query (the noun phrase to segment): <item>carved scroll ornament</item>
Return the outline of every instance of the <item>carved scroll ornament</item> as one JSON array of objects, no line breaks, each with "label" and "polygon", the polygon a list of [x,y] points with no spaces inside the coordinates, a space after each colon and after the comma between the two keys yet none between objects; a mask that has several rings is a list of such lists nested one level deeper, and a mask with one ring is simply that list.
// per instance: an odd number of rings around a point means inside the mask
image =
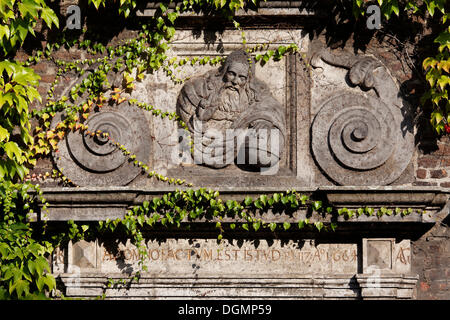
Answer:
[{"label": "carved scroll ornament", "polygon": [[[128,161],[126,156],[106,137],[78,132],[69,132],[65,139],[59,143],[59,152],[54,155],[55,162],[64,175],[80,186],[120,186],[128,184],[140,174],[140,169]],[[102,108],[101,112],[92,114],[88,119],[86,124],[91,132],[101,131],[108,134],[111,140],[124,145],[127,150],[136,155],[137,160],[148,162],[151,145],[149,126],[142,111],[123,102],[118,106]],[[56,124],[65,115],[61,114],[53,119]]]},{"label": "carved scroll ornament", "polygon": [[413,133],[411,120],[408,116],[408,108],[400,97],[398,87],[386,68],[376,59],[366,56],[356,56],[349,54],[334,55],[324,49],[318,49],[312,57],[311,64],[316,67],[319,59],[331,65],[349,69],[348,79],[351,83],[365,89],[374,88],[376,96],[363,91],[359,94],[351,93],[345,90],[333,96],[322,103],[313,121],[311,133],[312,150],[316,161],[325,174],[339,185],[386,185],[395,181],[402,173],[409,163],[414,152]]}]

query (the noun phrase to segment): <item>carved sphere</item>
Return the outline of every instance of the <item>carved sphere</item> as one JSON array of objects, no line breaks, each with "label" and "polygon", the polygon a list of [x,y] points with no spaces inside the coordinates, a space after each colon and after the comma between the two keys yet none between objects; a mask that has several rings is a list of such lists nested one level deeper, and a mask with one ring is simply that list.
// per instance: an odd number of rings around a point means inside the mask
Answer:
[{"label": "carved sphere", "polygon": [[[99,135],[91,135],[78,131],[67,134],[65,139],[59,143],[59,153],[54,155],[55,161],[61,172],[79,186],[109,186],[113,185],[120,186],[128,184],[140,173],[140,169],[128,161],[126,156],[111,141],[117,142],[124,145],[127,150],[136,155],[137,160],[148,163],[151,146],[151,141],[149,125],[142,111],[123,102],[120,106],[102,108],[101,112],[91,114],[86,123],[90,132],[98,132],[107,133],[109,136]],[[65,116],[61,113],[54,121],[55,125]]]},{"label": "carved sphere", "polygon": [[394,107],[389,107],[378,98],[366,95],[345,93],[333,97],[324,102],[314,119],[312,127],[312,148],[315,159],[323,171],[335,182],[342,185],[385,185],[391,183],[400,176],[408,164],[413,153],[413,137],[411,132],[403,127],[401,109]]}]

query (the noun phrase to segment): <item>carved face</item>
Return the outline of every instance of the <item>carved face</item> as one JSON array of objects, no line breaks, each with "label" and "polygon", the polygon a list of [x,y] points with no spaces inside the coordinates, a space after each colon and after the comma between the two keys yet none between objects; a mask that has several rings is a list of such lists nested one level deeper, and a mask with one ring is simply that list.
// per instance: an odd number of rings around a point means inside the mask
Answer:
[{"label": "carved face", "polygon": [[237,62],[231,62],[224,76],[225,88],[230,89],[238,91],[246,84],[248,77],[248,66],[244,64]]}]

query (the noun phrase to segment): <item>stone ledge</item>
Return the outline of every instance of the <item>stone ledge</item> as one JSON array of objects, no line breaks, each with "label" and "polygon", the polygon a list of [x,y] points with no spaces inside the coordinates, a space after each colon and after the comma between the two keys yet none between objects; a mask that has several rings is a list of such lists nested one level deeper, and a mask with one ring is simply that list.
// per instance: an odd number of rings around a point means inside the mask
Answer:
[{"label": "stone ledge", "polygon": [[[251,16],[311,16],[319,14],[316,10],[304,8],[301,7],[305,5],[305,1],[264,1],[259,4],[259,8],[256,11],[247,9],[247,10],[242,9],[238,10],[235,14],[236,17]],[[145,9],[142,9],[137,12],[137,17],[146,17],[153,16],[159,7],[159,2],[155,1],[147,3]],[[180,17],[201,17],[201,14],[191,13],[182,13]],[[169,4],[169,9],[171,12],[175,8],[175,4]]]},{"label": "stone ledge", "polygon": [[[360,288],[360,295],[362,299],[410,299],[416,297],[416,285],[419,278],[418,276],[407,275],[387,276],[381,276],[374,280],[373,275],[361,274],[356,275],[356,279]],[[377,289],[376,286],[380,286]]]},{"label": "stone ledge", "polygon": [[[411,208],[414,212],[404,217],[396,215],[378,217],[361,215],[346,220],[343,216],[337,217],[337,221],[349,223],[358,222],[434,223],[436,214],[443,209],[447,202],[450,191],[426,187],[329,187],[311,188],[297,188],[293,187],[298,193],[307,195],[314,199],[322,200],[338,208],[344,207],[351,209],[368,206],[375,209],[383,207],[390,208]],[[48,212],[42,212],[38,219],[53,221],[65,221],[69,220],[86,221],[93,221],[122,218],[130,208],[143,202],[162,195],[168,192],[175,191],[175,187],[169,187],[154,189],[141,189],[129,187],[86,187],[84,188],[43,188],[44,196],[48,202]],[[238,188],[231,187],[218,189],[222,199],[243,199],[247,196],[256,197],[263,194],[269,195],[278,192],[286,192],[280,188],[269,188],[265,187],[253,188]],[[295,222],[308,216],[307,207],[302,207],[290,214],[269,212],[260,214],[266,222]],[[324,222],[330,222],[331,216],[319,218]],[[233,222],[236,220],[230,219],[223,222]]]},{"label": "stone ledge", "polygon": [[54,274],[64,284],[67,297],[95,297],[105,294],[108,299],[120,298],[153,299],[224,299],[262,299],[364,299],[368,298],[403,299],[412,299],[415,295],[415,288],[418,277],[410,275],[398,275],[380,276],[375,284],[371,275],[363,274],[336,276],[307,276],[303,275],[296,277],[291,275],[287,277],[270,275],[266,277],[257,276],[249,277],[202,277],[198,278],[190,277],[150,277],[143,274],[138,283],[135,282],[123,285],[119,285],[115,288],[108,288],[108,279],[119,280],[124,278],[124,274],[102,274],[98,273],[86,274],[64,274]]}]

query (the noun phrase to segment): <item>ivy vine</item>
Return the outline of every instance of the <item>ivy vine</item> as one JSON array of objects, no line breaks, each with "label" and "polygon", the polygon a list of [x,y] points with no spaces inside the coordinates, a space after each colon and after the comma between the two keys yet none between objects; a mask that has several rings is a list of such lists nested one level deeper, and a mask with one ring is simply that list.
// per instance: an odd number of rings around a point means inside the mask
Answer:
[{"label": "ivy vine", "polygon": [[[31,183],[36,176],[29,173],[39,158],[58,152],[58,144],[70,131],[106,137],[104,132],[91,132],[86,124],[87,118],[108,103],[118,104],[126,102],[155,116],[172,121],[182,128],[188,129],[175,113],[165,112],[155,106],[129,98],[126,94],[133,90],[136,81],[142,81],[146,74],[162,70],[177,85],[187,80],[179,76],[178,69],[185,64],[216,66],[224,58],[212,56],[168,59],[167,52],[176,29],[176,21],[182,13],[191,12],[220,15],[241,31],[243,45],[261,66],[272,60],[277,61],[299,50],[295,43],[269,49],[269,42],[251,48],[247,46],[245,32],[235,18],[235,11],[242,9],[257,9],[259,0],[202,0],[162,1],[153,16],[148,22],[139,22],[139,32],[135,38],[122,41],[111,47],[89,38],[86,29],[76,34],[60,27],[60,21],[50,2],[43,0],[2,0],[0,5],[0,166],[0,299],[45,299],[56,286],[47,258],[56,247],[70,240],[82,239],[90,233],[124,231],[138,247],[141,255],[140,268],[146,271],[143,231],[158,225],[179,228],[201,219],[215,223],[219,242],[228,230],[258,231],[267,230],[273,232],[314,227],[318,232],[336,229],[336,221],[326,224],[311,217],[342,216],[348,219],[358,216],[409,215],[412,209],[398,208],[393,209],[381,208],[376,212],[373,208],[336,209],[298,193],[294,190],[238,200],[221,200],[218,191],[203,189],[177,190],[146,201],[128,211],[123,219],[100,221],[96,226],[70,221],[65,232],[54,235],[47,234],[45,223],[32,222],[38,206],[45,212],[46,202],[38,185]],[[423,60],[422,66],[429,87],[422,99],[423,105],[431,104],[430,122],[438,134],[450,134],[450,105],[447,90],[450,83],[450,26],[444,0],[425,0],[420,3],[415,1],[377,0],[386,21],[406,14],[426,21],[439,19],[441,25],[434,32],[436,48],[435,54]],[[38,91],[39,77],[31,67],[44,58],[59,68],[47,93],[46,106],[30,111],[31,103],[42,100]],[[58,36],[36,51],[23,63],[14,58],[24,43],[36,36],[39,20],[43,29],[49,31],[58,29]],[[165,176],[157,172],[131,154],[120,141],[109,140],[129,158],[131,164],[140,167],[148,176],[171,184],[192,187],[189,181]],[[303,207],[311,216],[292,225],[289,221],[280,224],[263,220],[263,213],[270,210],[295,211]],[[56,60],[52,54],[63,47],[85,49],[87,53],[98,57],[72,61]],[[120,0],[117,12],[125,18],[132,17],[138,5],[136,0]],[[369,2],[359,0],[349,0],[355,20],[362,20]],[[76,81],[59,97],[55,96],[56,87],[64,74],[72,74]],[[42,179],[59,179],[65,186],[75,186],[59,169],[40,175]],[[105,0],[87,0],[89,4],[99,9],[110,4]],[[58,112],[65,112],[64,120],[52,126],[52,120]],[[121,74],[121,87],[111,83],[111,74]],[[38,123],[33,130],[31,121]]]}]

